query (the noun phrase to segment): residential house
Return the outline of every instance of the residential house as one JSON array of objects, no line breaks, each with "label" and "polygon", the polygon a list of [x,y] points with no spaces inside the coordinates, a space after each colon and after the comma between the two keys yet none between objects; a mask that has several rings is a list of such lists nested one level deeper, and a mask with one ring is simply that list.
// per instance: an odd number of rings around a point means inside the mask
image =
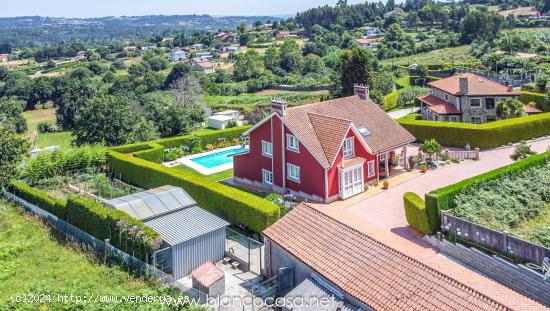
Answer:
[{"label": "residential house", "polygon": [[271,114],[243,134],[249,137],[249,151],[234,156],[234,182],[245,187],[261,187],[267,191],[286,194],[290,193],[305,199],[318,202],[331,202],[341,199],[345,199],[365,191],[365,185],[383,176],[389,176],[393,157],[397,149],[402,148],[402,159],[406,158],[406,146],[415,140],[413,136],[386,114],[379,106],[369,99],[368,87],[356,86],[354,96],[290,108],[284,100],[273,100],[271,104]]},{"label": "residential house", "polygon": [[125,50],[129,52],[133,52],[137,51],[138,47],[137,49],[137,46],[127,46],[126,45]]},{"label": "residential house", "polygon": [[181,50],[176,50],[171,53],[171,60],[174,62],[185,60],[187,59],[187,56],[185,52]]},{"label": "residential house", "polygon": [[[431,259],[416,253],[417,249],[409,242],[388,232],[382,232],[375,227],[369,228],[368,232],[359,231],[337,220],[306,204],[301,204],[284,217],[263,231],[265,246],[265,264],[267,277],[279,276],[281,296],[287,299],[297,297],[309,302],[316,302],[319,298],[329,299],[330,306],[323,306],[298,305],[290,309],[295,311],[318,310],[455,310],[466,311],[489,310],[545,310],[544,306],[473,271],[454,263],[442,264],[441,259]],[[307,297],[313,297],[317,300],[307,300]],[[439,257],[435,252],[432,256]]]},{"label": "residential house", "polygon": [[378,38],[358,38],[360,39],[355,39],[356,44],[361,47],[366,48],[374,48],[378,45],[379,45],[381,40]]},{"label": "residential house", "polygon": [[236,46],[230,46],[228,47],[224,47],[222,48],[222,52],[229,53],[234,52],[234,53],[242,51],[240,49],[240,47]]},{"label": "residential house", "polygon": [[435,81],[428,83],[431,93],[425,96],[418,97],[421,103],[421,113],[424,120],[457,122],[472,123],[479,124],[496,120],[497,116],[496,109],[496,103],[501,100],[508,98],[518,98],[520,93],[508,87],[483,77],[470,73],[462,73],[464,74],[455,75],[445,79]]},{"label": "residential house", "polygon": [[367,27],[364,31],[364,36],[368,38],[376,37],[380,36],[380,32],[378,27]]},{"label": "residential house", "polygon": [[233,120],[239,126],[240,112],[235,110],[228,110],[224,111],[218,112],[211,116],[207,120],[207,125],[208,127],[221,130],[227,128]]},{"label": "residential house", "polygon": [[190,47],[191,50],[201,50],[205,48],[205,45],[203,44],[197,43],[199,44],[195,44]]},{"label": "residential house", "polygon": [[196,53],[196,57],[194,58],[199,58],[203,60],[204,61],[210,61],[214,59],[214,56],[210,54],[212,53],[206,52],[198,52],[200,53]]},{"label": "residential house", "polygon": [[231,44],[234,44],[238,42],[236,35],[232,33],[228,33],[222,32],[215,37],[217,38],[224,42]]},{"label": "residential house", "polygon": [[143,52],[152,51],[150,50],[154,50],[158,47],[155,45],[150,45],[148,46],[141,46],[140,50]]},{"label": "residential house", "polygon": [[215,70],[215,65],[211,62],[205,61],[201,61],[203,62],[192,62],[192,68],[194,71],[198,71],[206,74],[211,73],[213,73]]}]

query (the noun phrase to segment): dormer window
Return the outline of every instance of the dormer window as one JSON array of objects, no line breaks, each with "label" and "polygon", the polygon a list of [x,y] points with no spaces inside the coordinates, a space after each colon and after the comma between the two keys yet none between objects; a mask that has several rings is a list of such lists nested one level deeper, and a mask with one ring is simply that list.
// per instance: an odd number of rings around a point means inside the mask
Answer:
[{"label": "dormer window", "polygon": [[287,135],[287,149],[291,151],[298,152],[299,150],[299,142],[296,136],[292,135]]},{"label": "dormer window", "polygon": [[343,149],[343,156],[346,158],[353,157],[354,155],[354,137],[349,137],[344,140]]}]

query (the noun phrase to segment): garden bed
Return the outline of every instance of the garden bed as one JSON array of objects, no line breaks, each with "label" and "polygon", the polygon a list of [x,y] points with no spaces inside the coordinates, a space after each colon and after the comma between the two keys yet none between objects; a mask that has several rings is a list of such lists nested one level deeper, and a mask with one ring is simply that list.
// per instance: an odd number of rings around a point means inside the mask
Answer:
[{"label": "garden bed", "polygon": [[520,238],[550,248],[550,160],[546,162],[517,171],[504,174],[494,179],[477,183],[458,192],[451,200],[450,204],[453,208],[449,210],[450,214],[498,231],[505,231]]}]

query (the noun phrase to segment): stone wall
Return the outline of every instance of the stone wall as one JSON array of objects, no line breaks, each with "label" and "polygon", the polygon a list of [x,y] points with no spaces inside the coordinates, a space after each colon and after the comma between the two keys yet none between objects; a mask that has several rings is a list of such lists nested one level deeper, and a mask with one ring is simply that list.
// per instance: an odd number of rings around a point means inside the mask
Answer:
[{"label": "stone wall", "polygon": [[550,278],[545,281],[543,275],[523,265],[517,265],[496,256],[490,256],[476,249],[466,247],[460,244],[454,244],[445,240],[441,241],[434,237],[425,236],[425,239],[444,254],[456,259],[461,262],[495,281],[516,291],[540,303],[550,307]]}]

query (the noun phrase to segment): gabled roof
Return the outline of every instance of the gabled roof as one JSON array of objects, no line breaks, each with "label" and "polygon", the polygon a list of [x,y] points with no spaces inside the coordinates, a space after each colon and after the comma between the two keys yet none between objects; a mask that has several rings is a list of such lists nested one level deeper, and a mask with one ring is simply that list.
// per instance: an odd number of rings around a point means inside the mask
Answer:
[{"label": "gabled roof", "polygon": [[[336,134],[341,135],[339,145],[343,141],[345,133],[341,130],[351,122],[351,128],[366,128],[370,134],[362,138],[372,153],[376,154],[397,148],[416,140],[411,134],[395,121],[382,109],[370,99],[364,100],[355,95],[323,102],[295,107],[287,108],[282,121],[300,141],[320,162],[325,167],[331,167],[334,158],[333,151],[335,147]],[[329,127],[323,123],[331,124]]]},{"label": "gabled roof", "polygon": [[429,109],[436,113],[440,115],[459,115],[463,113],[459,110],[452,104],[432,94],[424,96],[418,97],[419,100],[427,104]]},{"label": "gabled roof", "polygon": [[[470,73],[464,73],[428,83],[429,86],[436,88],[453,95],[472,96],[489,96],[493,95],[512,96],[519,96],[520,94],[508,87],[483,77]],[[459,78],[464,77],[468,79],[468,90],[467,94],[460,93]]]},{"label": "gabled roof", "polygon": [[344,138],[347,134],[351,125],[351,121],[310,113],[307,113],[308,117],[323,151],[326,158],[329,163],[333,163],[341,147]]},{"label": "gabled roof", "polygon": [[[312,208],[305,204],[301,204],[280,220],[262,232],[270,240],[284,249],[343,291],[375,310],[501,310],[515,309],[520,310],[545,310],[543,306],[482,276],[475,274],[479,282],[488,286],[476,286],[477,290],[444,273],[413,258]],[[493,293],[495,288],[499,290],[498,294]]]}]

